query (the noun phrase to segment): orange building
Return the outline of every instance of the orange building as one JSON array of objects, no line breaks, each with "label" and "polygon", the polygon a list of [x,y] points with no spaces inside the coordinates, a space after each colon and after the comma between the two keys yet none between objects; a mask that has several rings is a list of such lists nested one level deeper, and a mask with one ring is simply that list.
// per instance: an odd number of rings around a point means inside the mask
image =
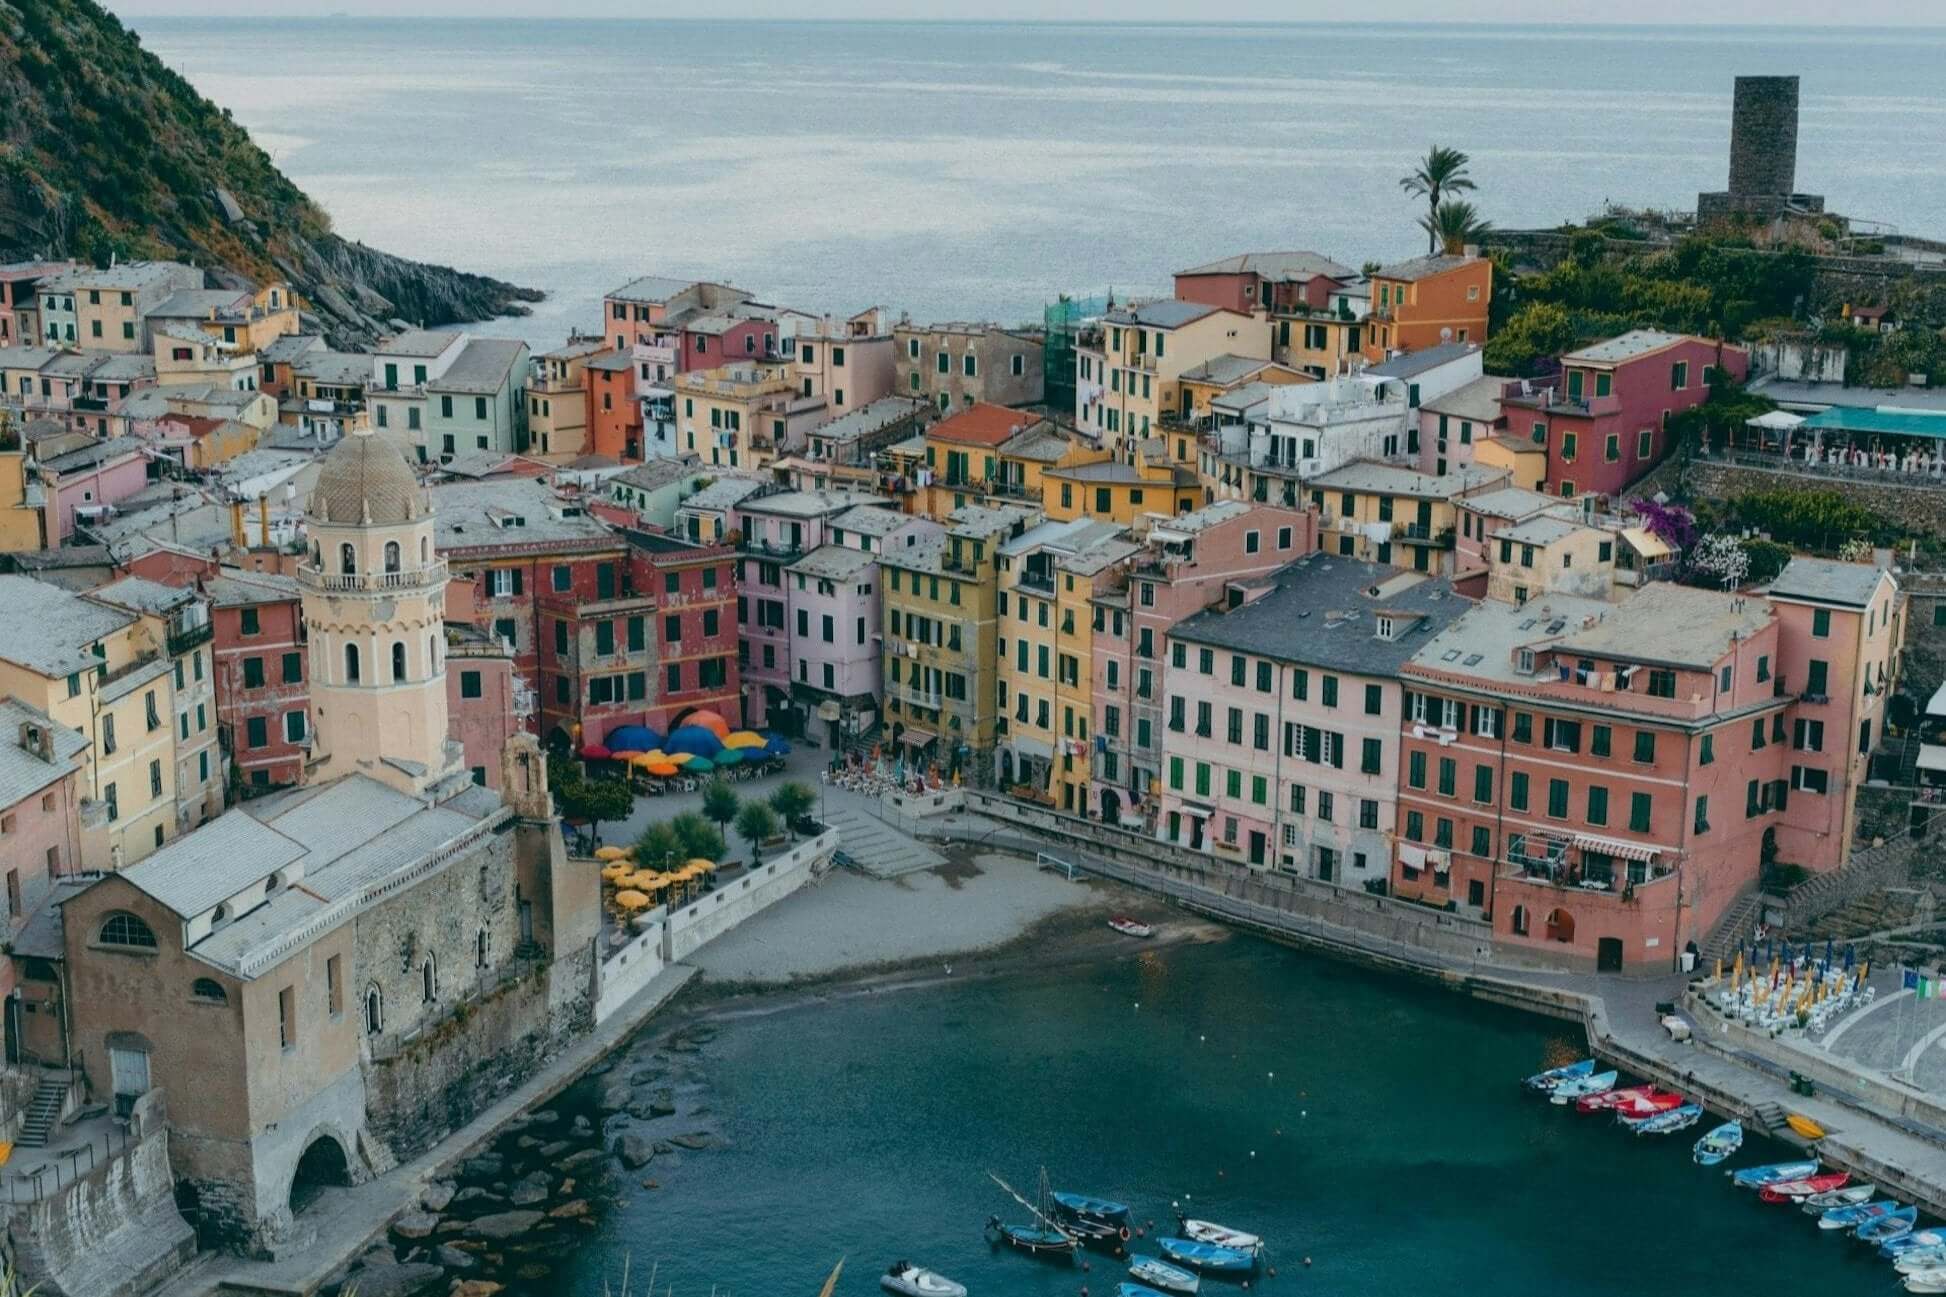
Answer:
[{"label": "orange building", "polygon": [[1371,307],[1363,350],[1368,361],[1378,362],[1397,352],[1422,350],[1449,342],[1483,344],[1487,339],[1493,268],[1491,260],[1477,255],[1444,254],[1424,257],[1380,268],[1370,275]]},{"label": "orange building", "polygon": [[585,445],[587,452],[626,461],[639,461],[642,457],[643,422],[641,404],[637,397],[635,364],[630,355],[624,352],[610,351],[586,358],[583,371],[587,384],[587,434]]}]

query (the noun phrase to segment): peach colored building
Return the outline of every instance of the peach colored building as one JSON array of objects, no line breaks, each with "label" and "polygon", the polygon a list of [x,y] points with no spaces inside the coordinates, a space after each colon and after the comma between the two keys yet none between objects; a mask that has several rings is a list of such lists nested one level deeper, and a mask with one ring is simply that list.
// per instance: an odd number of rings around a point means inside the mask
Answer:
[{"label": "peach colored building", "polygon": [[1483,344],[1487,340],[1489,311],[1492,294],[1493,263],[1478,255],[1443,254],[1421,257],[1379,268],[1370,275],[1371,313],[1363,344],[1366,358],[1377,363],[1393,353],[1417,351],[1447,343]]}]

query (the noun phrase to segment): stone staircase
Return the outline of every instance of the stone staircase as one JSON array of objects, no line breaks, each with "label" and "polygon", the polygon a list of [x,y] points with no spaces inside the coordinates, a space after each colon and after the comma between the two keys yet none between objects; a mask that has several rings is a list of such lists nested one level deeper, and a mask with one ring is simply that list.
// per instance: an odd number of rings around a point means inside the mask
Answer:
[{"label": "stone staircase", "polygon": [[24,1148],[45,1147],[55,1126],[59,1122],[69,1085],[66,1079],[44,1079],[40,1081],[33,1097],[23,1115],[21,1128],[15,1141],[18,1146]]},{"label": "stone staircase", "polygon": [[945,862],[943,856],[865,812],[848,807],[831,805],[824,812],[823,821],[839,833],[838,861],[878,878],[888,878],[935,867]]},{"label": "stone staircase", "polygon": [[1697,971],[1706,975],[1713,969],[1716,959],[1730,960],[1738,944],[1747,940],[1753,935],[1762,904],[1762,892],[1750,891],[1732,905],[1706,940],[1701,946]]},{"label": "stone staircase", "polygon": [[1776,1133],[1787,1126],[1787,1112],[1781,1105],[1775,1102],[1757,1104],[1753,1110],[1757,1121],[1761,1123],[1768,1132]]}]

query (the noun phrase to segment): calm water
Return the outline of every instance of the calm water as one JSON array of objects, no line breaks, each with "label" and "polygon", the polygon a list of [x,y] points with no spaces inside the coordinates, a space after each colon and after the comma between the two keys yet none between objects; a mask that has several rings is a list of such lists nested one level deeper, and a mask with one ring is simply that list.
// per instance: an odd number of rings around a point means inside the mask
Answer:
[{"label": "calm water", "polygon": [[840,1292],[864,1297],[890,1259],[908,1256],[958,1279],[978,1294],[1112,1294],[1118,1268],[1098,1257],[1091,1275],[989,1250],[979,1234],[988,1213],[1016,1216],[983,1172],[1030,1183],[1044,1161],[1060,1185],[1122,1198],[1160,1221],[1172,1197],[1191,1196],[1199,1214],[1266,1234],[1281,1275],[1259,1285],[1274,1293],[1626,1297],[1739,1290],[1831,1294],[1888,1289],[1890,1270],[1786,1207],[1765,1207],[1689,1161],[1689,1138],[1632,1139],[1605,1119],[1578,1117],[1520,1093],[1516,1077],[1574,1047],[1564,1031],[1535,1019],[1241,939],[1067,973],[864,997],[732,1021],[700,1058],[730,1149],[686,1158],[653,1192],[630,1187],[558,1291],[587,1292],[628,1253],[637,1265],[656,1260],[678,1295],[810,1293],[839,1254],[850,1258]]},{"label": "calm water", "polygon": [[1940,235],[1946,226],[1946,31],[1170,26],[155,20],[140,24],[146,43],[239,117],[348,234],[392,251],[503,275],[554,293],[535,318],[505,330],[555,344],[571,323],[593,324],[600,292],[642,272],[727,278],[778,302],[837,313],[879,303],[925,318],[1032,318],[1056,291],[1156,290],[1172,270],[1244,248],[1312,247],[1352,264],[1415,252],[1421,241],[1395,179],[1434,141],[1470,150],[1487,217],[1508,228],[1583,218],[1608,198],[1678,208],[1725,182],[1731,75],[1796,72],[1805,78],[1798,181],[1848,213]]}]

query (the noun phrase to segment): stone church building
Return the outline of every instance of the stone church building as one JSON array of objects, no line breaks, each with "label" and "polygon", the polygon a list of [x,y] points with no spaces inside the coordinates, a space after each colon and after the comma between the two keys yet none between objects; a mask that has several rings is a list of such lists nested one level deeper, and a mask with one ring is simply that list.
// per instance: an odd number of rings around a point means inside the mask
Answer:
[{"label": "stone church building", "polygon": [[473,1116],[591,1022],[599,880],[567,865],[546,789],[545,758],[527,735],[508,740],[499,789],[475,785],[448,730],[444,561],[434,553],[430,499],[396,449],[368,433],[351,433],[325,457],[309,509],[310,552],[299,571],[315,710],[307,785],[250,802],[68,897],[59,912],[69,1014],[69,1047],[95,1095],[126,1109],[151,1089],[164,1093],[179,1203],[206,1243],[268,1255],[305,1238],[301,1210],[316,1185],[355,1183],[419,1153]]}]

